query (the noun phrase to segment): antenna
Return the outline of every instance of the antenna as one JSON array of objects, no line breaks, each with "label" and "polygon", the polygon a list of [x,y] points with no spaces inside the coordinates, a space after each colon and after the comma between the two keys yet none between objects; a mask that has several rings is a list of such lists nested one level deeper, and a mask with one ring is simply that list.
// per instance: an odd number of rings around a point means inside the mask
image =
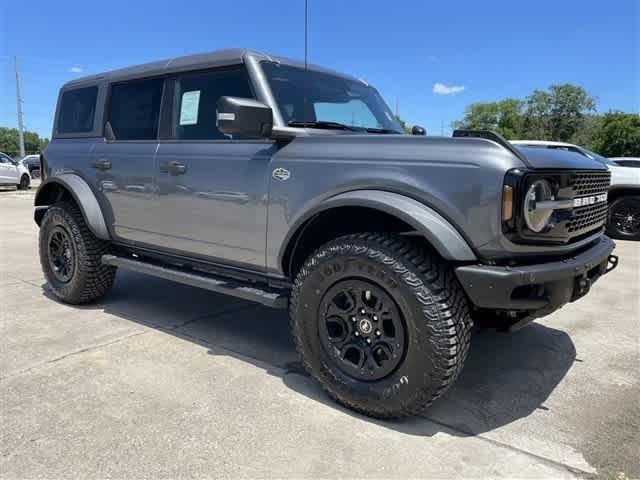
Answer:
[{"label": "antenna", "polygon": [[308,0],[304,0],[304,66],[305,70],[304,77],[304,91],[303,114],[303,121],[306,122],[308,121],[307,111],[308,113],[308,96],[307,98],[308,90]]},{"label": "antenna", "polygon": [[308,0],[305,0],[304,5],[305,5],[304,16],[304,56],[305,72],[308,67]]}]

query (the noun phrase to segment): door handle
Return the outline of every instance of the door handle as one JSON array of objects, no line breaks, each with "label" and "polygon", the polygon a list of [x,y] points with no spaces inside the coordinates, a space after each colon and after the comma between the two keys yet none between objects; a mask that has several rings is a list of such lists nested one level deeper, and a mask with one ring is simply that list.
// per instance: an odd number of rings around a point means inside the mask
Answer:
[{"label": "door handle", "polygon": [[171,161],[167,163],[159,165],[160,171],[164,173],[169,173],[173,175],[178,175],[186,173],[187,169],[186,165],[183,164],[177,161]]},{"label": "door handle", "polygon": [[91,166],[94,168],[101,170],[107,170],[111,169],[111,162],[103,159],[92,163]]}]

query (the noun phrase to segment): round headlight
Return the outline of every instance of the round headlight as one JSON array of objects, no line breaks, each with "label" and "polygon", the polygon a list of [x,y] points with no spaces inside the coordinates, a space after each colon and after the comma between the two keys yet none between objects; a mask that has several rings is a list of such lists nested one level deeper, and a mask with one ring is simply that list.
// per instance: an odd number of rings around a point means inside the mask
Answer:
[{"label": "round headlight", "polygon": [[549,201],[554,199],[554,197],[551,186],[546,180],[537,180],[532,183],[527,192],[524,203],[524,217],[527,227],[534,232],[539,233],[548,225],[553,213],[553,208],[539,206],[539,202]]}]

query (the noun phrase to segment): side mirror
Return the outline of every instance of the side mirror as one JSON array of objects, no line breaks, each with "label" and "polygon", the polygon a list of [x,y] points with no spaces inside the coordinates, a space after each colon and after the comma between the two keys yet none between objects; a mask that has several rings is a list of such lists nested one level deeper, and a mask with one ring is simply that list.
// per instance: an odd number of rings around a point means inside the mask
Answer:
[{"label": "side mirror", "polygon": [[412,128],[411,133],[413,135],[425,136],[426,135],[426,131],[423,127],[416,125],[415,124]]},{"label": "side mirror", "polygon": [[252,138],[263,138],[271,136],[273,125],[273,114],[272,109],[263,103],[252,99],[224,96],[217,101],[217,127],[221,133],[233,135],[239,135]]}]

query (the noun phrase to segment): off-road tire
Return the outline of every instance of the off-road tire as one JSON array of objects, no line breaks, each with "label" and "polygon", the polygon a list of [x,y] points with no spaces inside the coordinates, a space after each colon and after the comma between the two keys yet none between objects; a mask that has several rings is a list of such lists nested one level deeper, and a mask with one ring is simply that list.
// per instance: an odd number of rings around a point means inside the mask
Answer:
[{"label": "off-road tire", "polygon": [[[608,235],[613,238],[623,240],[640,240],[640,230],[630,231],[621,230],[616,224],[614,217],[615,214],[621,206],[628,205],[633,208],[637,212],[637,210],[640,205],[640,195],[625,195],[614,200],[609,206],[609,212],[607,226],[606,230]],[[634,223],[637,227],[637,213],[636,214]]]},{"label": "off-road tire", "polygon": [[[111,287],[115,278],[116,268],[101,264],[101,256],[109,251],[109,242],[97,238],[89,229],[80,210],[73,202],[60,202],[50,207],[44,215],[40,226],[39,243],[39,251],[41,264],[44,274],[53,293],[64,302],[72,304],[80,304],[92,302],[104,296]],[[61,229],[66,232],[71,240],[73,255],[73,274],[69,281],[65,282],[60,281],[54,273],[50,260],[49,240],[53,229]]]},{"label": "off-road tire", "polygon": [[[373,233],[359,233],[338,238],[321,247],[307,259],[295,279],[290,302],[290,318],[293,337],[305,369],[331,397],[344,406],[366,415],[378,418],[397,418],[416,414],[443,394],[454,382],[461,371],[469,349],[472,325],[467,299],[451,268],[438,254],[419,242],[393,234]],[[365,381],[352,378],[336,365],[337,360],[329,355],[319,339],[320,306],[324,292],[344,279],[362,279],[377,283],[392,297],[403,317],[406,336],[404,358],[392,373],[380,380]]]},{"label": "off-road tire", "polygon": [[25,190],[29,189],[30,185],[30,180],[28,175],[27,174],[23,174],[20,180],[20,182],[16,186],[18,190]]}]

